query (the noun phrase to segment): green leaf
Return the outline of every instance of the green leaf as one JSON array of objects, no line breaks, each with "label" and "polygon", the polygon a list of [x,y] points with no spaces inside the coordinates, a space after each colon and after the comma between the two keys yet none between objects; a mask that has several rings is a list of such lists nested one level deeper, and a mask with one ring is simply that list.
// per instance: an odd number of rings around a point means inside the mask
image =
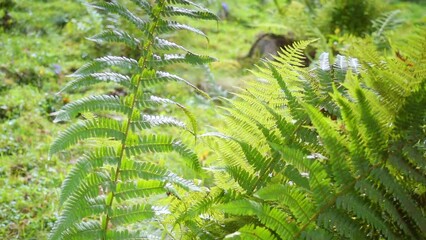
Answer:
[{"label": "green leaf", "polygon": [[112,212],[110,215],[110,220],[112,224],[117,225],[126,225],[154,217],[154,211],[152,210],[152,206],[148,204],[142,205],[136,204],[136,205],[117,207],[118,208],[113,208]]},{"label": "green leaf", "polygon": [[130,107],[122,103],[122,102],[118,96],[104,95],[97,96],[89,96],[79,100],[70,103],[66,105],[56,112],[50,115],[55,116],[54,122],[68,121],[70,120],[79,114],[85,112],[108,111],[114,111],[121,114],[128,115],[131,111]]},{"label": "green leaf", "polygon": [[168,6],[160,13],[164,16],[185,16],[196,19],[211,20],[219,20],[219,18],[214,14],[209,11],[203,11],[193,10],[177,7],[172,6]]},{"label": "green leaf", "polygon": [[125,7],[119,4],[112,2],[102,2],[98,3],[89,5],[96,9],[104,11],[109,13],[113,13],[117,14],[135,25],[138,29],[142,30],[146,28],[147,22],[141,19],[135,15]]},{"label": "green leaf", "polygon": [[139,46],[143,45],[140,40],[132,36],[126,32],[118,30],[107,30],[89,38],[87,38],[91,41],[101,44],[110,42],[123,43],[133,49],[137,49]]},{"label": "green leaf", "polygon": [[138,61],[135,60],[130,58],[125,57],[113,56],[104,56],[106,57],[97,58],[81,67],[76,72],[69,76],[72,77],[79,77],[88,75],[92,73],[95,73],[110,67],[118,67],[134,72],[138,72],[139,68]]},{"label": "green leaf", "polygon": [[98,118],[100,119],[91,120],[80,122],[71,126],[66,130],[60,134],[58,138],[54,141],[50,148],[49,155],[50,156],[75,144],[81,140],[92,138],[111,138],[115,140],[122,140],[126,137],[123,131],[122,133],[122,127],[120,122],[115,120],[104,118]]}]

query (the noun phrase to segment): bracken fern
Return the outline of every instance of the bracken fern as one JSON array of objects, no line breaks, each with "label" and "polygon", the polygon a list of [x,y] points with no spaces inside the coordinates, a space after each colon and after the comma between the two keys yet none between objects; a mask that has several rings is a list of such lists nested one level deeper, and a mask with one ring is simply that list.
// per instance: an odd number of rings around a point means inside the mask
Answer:
[{"label": "bracken fern", "polygon": [[[132,239],[155,238],[154,231],[148,233],[144,232],[148,227],[140,227],[144,220],[152,220],[164,210],[151,205],[148,199],[166,193],[177,194],[176,188],[194,191],[200,190],[195,184],[144,158],[142,154],[169,152],[176,151],[194,170],[200,170],[200,165],[197,156],[180,141],[171,136],[154,134],[146,129],[158,126],[174,126],[185,129],[196,136],[197,126],[194,116],[180,104],[168,99],[150,95],[146,91],[148,87],[173,81],[181,82],[195,88],[194,86],[180,77],[160,70],[163,67],[174,63],[205,64],[215,60],[211,57],[194,54],[182,46],[162,38],[163,34],[183,30],[206,37],[202,31],[187,25],[176,22],[170,17],[181,16],[203,20],[216,20],[216,16],[206,9],[188,0],[160,0],[156,1],[132,0],[133,7],[137,7],[138,13],[143,12],[145,16],[139,16],[128,9],[129,4],[125,1],[102,2],[91,5],[95,9],[116,15],[132,24],[139,32],[137,37],[121,29],[108,30],[88,39],[100,44],[112,42],[123,44],[138,52],[139,60],[123,56],[107,56],[95,59],[77,70],[71,77],[74,78],[60,92],[103,83],[123,86],[129,94],[123,97],[108,95],[89,96],[68,104],[56,113],[56,121],[68,121],[81,114],[89,112],[97,116],[81,120],[62,132],[50,147],[50,156],[66,149],[85,139],[104,139],[96,147],[88,149],[86,154],[80,158],[64,181],[60,198],[62,211],[50,235],[50,239]],[[183,122],[171,117],[144,114],[144,109],[166,104],[174,105],[183,110],[189,120],[189,126]]]},{"label": "bracken fern", "polygon": [[302,68],[302,51],[310,42],[302,41],[280,53],[274,61],[256,71],[257,80],[249,82],[247,88],[238,94],[226,109],[227,123],[222,132],[205,134],[204,137],[218,139],[216,151],[223,165],[211,169],[215,177],[215,186],[206,194],[198,193],[188,200],[191,204],[176,201],[173,208],[176,223],[187,226],[189,238],[212,239],[222,238],[241,239],[425,239],[426,227],[425,201],[426,191],[426,128],[426,77],[425,72],[426,30],[420,29],[409,41],[409,45],[398,46],[398,55],[393,57],[382,57],[370,47],[362,44],[350,52],[357,58],[337,56],[334,64],[330,66],[328,55],[322,54],[315,69]]}]

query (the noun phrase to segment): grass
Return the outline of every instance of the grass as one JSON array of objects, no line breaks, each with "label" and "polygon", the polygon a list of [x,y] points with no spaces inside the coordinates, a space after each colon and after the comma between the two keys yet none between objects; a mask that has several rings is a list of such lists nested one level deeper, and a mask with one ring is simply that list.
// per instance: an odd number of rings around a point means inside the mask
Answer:
[{"label": "grass", "polygon": [[[102,30],[103,18],[83,5],[83,1],[39,0],[20,0],[10,13],[14,20],[11,31],[0,32],[0,97],[0,236],[4,239],[44,239],[52,227],[58,210],[58,201],[59,187],[71,165],[66,159],[72,159],[71,163],[75,161],[73,152],[47,159],[48,148],[53,139],[64,126],[52,123],[50,114],[71,100],[98,91],[113,91],[113,89],[93,89],[88,92],[79,92],[71,94],[54,95],[67,80],[66,76],[92,58],[108,53],[120,54],[123,48],[104,49],[84,39]],[[260,32],[286,33],[292,29],[300,38],[310,36],[302,30],[308,27],[294,20],[299,18],[303,24],[308,21],[303,5],[295,0],[282,11],[285,16],[281,16],[273,1],[227,1],[231,16],[217,24],[194,22],[190,23],[205,31],[209,37],[209,42],[201,38],[195,38],[190,34],[181,34],[171,37],[177,39],[195,52],[213,56],[221,60],[210,65],[210,72],[204,67],[176,67],[177,74],[206,89],[214,97],[227,96],[227,90],[236,91],[234,87],[243,85],[244,79],[253,77],[247,71],[254,61],[241,61]],[[203,132],[222,124],[217,113],[217,105],[198,97],[189,97],[187,88],[171,85],[166,89],[168,94],[174,96],[191,110],[199,119]],[[401,3],[393,7],[407,9],[404,16],[411,22],[421,23],[425,18],[426,6]],[[208,163],[214,161],[210,156],[209,150],[201,144],[195,147],[202,161]],[[178,172],[183,171],[178,163],[171,164],[167,159],[162,159],[160,163]],[[214,11],[220,13],[222,4],[218,1],[208,1],[207,6]]]}]

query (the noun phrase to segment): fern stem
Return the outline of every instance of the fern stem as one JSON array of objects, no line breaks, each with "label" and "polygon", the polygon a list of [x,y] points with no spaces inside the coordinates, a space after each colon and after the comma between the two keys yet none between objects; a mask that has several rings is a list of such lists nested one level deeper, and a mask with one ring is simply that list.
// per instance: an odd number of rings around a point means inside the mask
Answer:
[{"label": "fern stem", "polygon": [[[120,153],[114,178],[114,185],[117,184],[120,172],[122,160],[123,160],[125,151],[127,138],[129,134],[132,117],[134,113],[136,104],[137,96],[139,90],[142,76],[138,75],[138,80],[137,78],[136,86],[133,92],[134,95],[132,101],[131,105],[131,109],[127,117],[127,121],[124,138],[123,139],[121,145]],[[147,62],[150,52],[152,46],[154,41],[154,33],[160,19],[161,12],[164,8],[164,0],[160,0],[157,4],[159,8],[159,11],[155,12],[152,17],[154,21],[154,25],[149,29],[147,45],[143,48],[145,53],[142,61],[139,65],[141,66],[141,70],[142,74],[146,68]],[[108,229],[108,225],[110,217],[107,212],[103,234],[104,232],[103,240],[108,239],[106,234]],[[110,209],[113,203],[114,197],[114,191],[111,191],[111,199],[108,205],[108,209]]]}]

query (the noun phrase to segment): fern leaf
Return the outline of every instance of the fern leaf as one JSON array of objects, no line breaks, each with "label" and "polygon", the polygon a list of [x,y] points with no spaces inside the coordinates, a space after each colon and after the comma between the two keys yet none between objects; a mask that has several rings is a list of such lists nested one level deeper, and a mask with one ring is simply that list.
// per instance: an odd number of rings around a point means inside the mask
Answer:
[{"label": "fern leaf", "polygon": [[[75,230],[79,230],[78,227],[82,227],[82,228],[90,231],[95,230],[95,233],[98,225],[92,223],[88,225],[84,223],[80,225],[78,223],[79,219],[92,216],[97,214],[101,214],[106,211],[105,198],[100,197],[96,198],[88,199],[87,198],[83,200],[74,198],[67,202],[61,215],[58,219],[49,237],[52,239],[63,239],[62,235],[69,229],[72,234]],[[78,211],[76,211],[77,205],[78,207]],[[77,226],[74,225],[77,224]],[[77,227],[77,229],[74,228]]]},{"label": "fern leaf", "polygon": [[388,192],[389,192],[394,196],[395,200],[399,201],[401,208],[409,214],[412,218],[417,226],[422,233],[426,232],[426,219],[422,213],[422,211],[412,198],[409,193],[407,193],[404,187],[396,181],[389,173],[386,169],[379,169],[377,168],[372,171],[370,176],[379,181],[384,185]]},{"label": "fern leaf", "polygon": [[148,87],[156,84],[161,83],[172,81],[182,82],[187,85],[194,89],[199,93],[208,98],[208,94],[197,88],[196,86],[180,77],[166,72],[161,71],[157,71],[155,77],[145,78],[144,77],[141,81],[141,85],[144,87]]},{"label": "fern leaf", "polygon": [[87,39],[89,40],[100,44],[112,42],[121,43],[123,43],[128,46],[132,49],[136,49],[143,44],[141,41],[136,38],[132,36],[126,32],[118,30],[108,30],[103,32],[89,38]]},{"label": "fern leaf", "polygon": [[104,83],[112,82],[116,83],[120,85],[129,89],[131,89],[133,86],[130,81],[130,77],[129,77],[125,75],[113,72],[105,72],[101,73],[92,73],[87,75],[81,76],[79,76],[73,80],[67,83],[65,87],[61,89],[59,93],[70,90],[73,90],[80,87],[85,87],[99,83],[106,82]]},{"label": "fern leaf", "polygon": [[198,159],[197,155],[195,154],[179,141],[176,141],[168,136],[153,135],[149,136],[139,137],[139,143],[136,145],[127,146],[125,150],[127,156],[137,155],[143,152],[148,152],[152,153],[161,152],[168,152],[175,151],[181,155],[184,159],[188,160],[190,165],[194,170],[198,170],[201,168]]},{"label": "fern leaf", "polygon": [[336,205],[339,209],[343,209],[352,213],[356,216],[362,219],[377,230],[381,232],[388,239],[398,239],[394,232],[389,227],[389,226],[382,221],[380,219],[377,212],[373,211],[360,197],[350,194],[345,196],[338,197],[336,201]]},{"label": "fern leaf", "polygon": [[322,226],[326,229],[330,229],[334,234],[332,235],[337,236],[335,235],[345,238],[361,239],[365,238],[366,234],[362,230],[361,225],[354,221],[351,216],[348,215],[342,211],[335,209],[327,209],[329,210],[320,214],[317,220],[318,225]]},{"label": "fern leaf", "polygon": [[142,231],[134,230],[130,230],[124,229],[126,230],[111,230],[107,232],[107,239],[112,240],[135,240],[156,239]]},{"label": "fern leaf", "polygon": [[109,67],[118,67],[126,69],[133,72],[138,72],[139,70],[139,66],[137,61],[133,59],[125,57],[113,56],[104,56],[106,57],[97,58],[81,67],[76,72],[69,76],[72,77],[77,77],[89,75],[89,74],[99,72],[99,71]]},{"label": "fern leaf", "polygon": [[75,144],[79,141],[84,139],[93,138],[111,138],[117,140],[123,140],[125,135],[122,131],[121,123],[115,120],[103,118],[99,118],[99,119],[84,121],[73,125],[59,135],[59,136],[52,144],[49,152],[49,156],[50,156]]},{"label": "fern leaf", "polygon": [[133,2],[138,6],[144,10],[147,14],[151,14],[152,12],[152,7],[148,1],[142,0],[130,0]]},{"label": "fern leaf", "polygon": [[62,233],[61,234],[61,239],[71,239],[75,240],[94,239],[98,239],[102,238],[102,234],[103,235],[101,226],[98,221],[96,221],[90,220],[92,221],[87,221],[76,224]]},{"label": "fern leaf", "polygon": [[126,225],[139,221],[141,221],[145,219],[151,218],[155,215],[151,205],[148,204],[144,205],[140,205],[139,204],[135,205],[127,206],[115,208],[113,209],[111,214],[110,215],[111,219],[111,223],[115,225]]},{"label": "fern leaf", "polygon": [[143,30],[146,28],[147,22],[141,19],[128,10],[127,8],[119,4],[112,2],[102,2],[95,4],[91,4],[90,6],[96,9],[108,12],[109,13],[114,13],[119,15],[130,22],[134,24],[138,29]]},{"label": "fern leaf", "polygon": [[175,21],[165,20],[160,20],[156,29],[157,30],[159,34],[161,34],[169,32],[173,32],[179,30],[185,30],[202,36],[206,38],[207,40],[207,36],[200,30],[193,27],[189,26],[188,25],[179,23]]},{"label": "fern leaf", "polygon": [[196,19],[211,20],[219,20],[217,16],[209,11],[203,11],[193,10],[177,7],[171,6],[167,6],[162,13],[163,16],[185,16]]},{"label": "fern leaf", "polygon": [[165,192],[165,184],[159,181],[151,180],[140,180],[133,182],[126,182],[118,183],[116,187],[116,191],[114,196],[118,203],[131,199],[140,198],[145,198],[153,195],[157,195]]},{"label": "fern leaf", "polygon": [[385,194],[374,186],[373,184],[366,180],[358,181],[355,187],[360,193],[367,196],[371,201],[383,206],[383,211],[390,215],[392,220],[396,222],[397,226],[402,229],[404,233],[414,239],[416,238],[415,235],[407,224],[402,217],[401,214],[391,200],[385,197]]},{"label": "fern leaf", "polygon": [[270,185],[266,187],[259,190],[255,195],[259,196],[261,199],[268,200],[273,200],[281,202],[285,204],[290,210],[293,214],[296,220],[301,224],[305,224],[310,221],[311,216],[313,216],[315,211],[310,205],[310,201],[313,199],[308,198],[304,193],[297,190],[297,188],[292,188],[287,185]]},{"label": "fern leaf", "polygon": [[186,52],[189,52],[186,48],[173,42],[169,41],[168,40],[156,37],[155,40],[155,46],[157,49],[166,50],[182,50]]},{"label": "fern leaf", "polygon": [[217,60],[213,58],[208,56],[203,56],[197,55],[189,52],[185,54],[166,54],[162,56],[154,56],[153,60],[149,62],[149,65],[154,68],[158,67],[162,67],[168,65],[178,63],[186,63],[194,65],[201,65],[216,61]]},{"label": "fern leaf", "polygon": [[296,67],[303,67],[304,65],[304,58],[305,60],[304,50],[308,45],[315,41],[316,40],[312,40],[310,41],[300,41],[295,43],[291,46],[286,46],[282,51],[278,52],[278,56],[273,56],[275,60],[279,61],[277,63],[273,62],[270,62],[274,65],[278,67],[284,67],[282,66],[289,67],[289,63]]},{"label": "fern leaf", "polygon": [[131,122],[131,126],[133,130],[140,129],[148,129],[157,126],[172,126],[188,130],[183,122],[171,117],[160,116],[152,115],[142,115],[142,120],[134,121]]},{"label": "fern leaf", "polygon": [[193,182],[182,178],[175,174],[157,165],[147,162],[126,161],[122,163],[122,168],[120,172],[123,181],[140,178],[140,179],[151,180],[158,180],[163,182],[176,184],[184,189],[194,191],[200,191],[200,188],[196,186]]},{"label": "fern leaf", "polygon": [[195,116],[187,109],[187,108],[180,104],[172,100],[155,96],[147,96],[143,95],[145,96],[140,100],[136,103],[140,106],[144,107],[156,105],[161,104],[170,104],[175,105],[181,109],[184,113],[190,122],[192,127],[192,133],[197,136],[198,126]]},{"label": "fern leaf", "polygon": [[224,238],[227,239],[241,239],[258,240],[256,239],[263,240],[273,240],[277,239],[269,230],[263,227],[251,225],[245,225],[236,232],[228,235]]},{"label": "fern leaf", "polygon": [[108,111],[113,111],[127,115],[129,114],[131,110],[129,106],[125,105],[121,102],[120,98],[116,96],[104,95],[97,96],[90,96],[73,102],[68,104],[63,107],[58,111],[50,115],[55,116],[54,122],[69,121],[80,113],[86,112],[103,111],[110,110]]},{"label": "fern leaf", "polygon": [[118,161],[115,151],[111,148],[103,148],[97,150],[90,154],[86,155],[79,159],[71,171],[67,176],[62,185],[61,189],[60,200],[60,204],[63,205],[66,200],[75,192],[84,180],[86,176],[107,164],[115,165]]}]

